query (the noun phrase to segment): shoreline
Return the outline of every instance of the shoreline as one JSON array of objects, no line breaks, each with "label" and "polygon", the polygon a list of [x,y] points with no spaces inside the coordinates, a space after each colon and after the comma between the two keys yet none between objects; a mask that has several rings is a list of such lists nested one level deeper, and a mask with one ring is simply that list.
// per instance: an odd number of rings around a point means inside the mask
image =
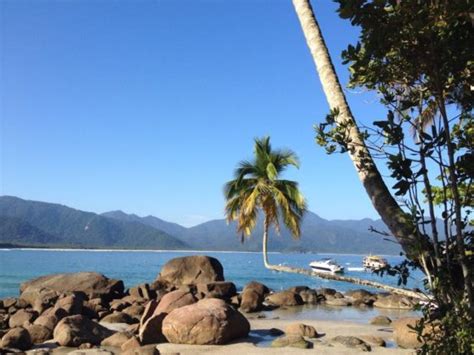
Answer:
[{"label": "shoreline", "polygon": [[[66,251],[77,252],[81,251],[100,252],[136,252],[159,253],[211,253],[228,254],[232,253],[241,254],[261,254],[261,251],[243,251],[221,250],[195,250],[179,249],[175,250],[171,249],[158,249],[154,250],[146,249],[112,249],[90,248],[59,248],[51,247],[53,248],[43,247],[20,247],[16,248],[0,248],[0,251],[14,251],[18,250],[23,251]],[[368,254],[329,253],[327,252],[322,253],[312,252],[295,252],[273,251],[269,251],[268,254],[287,254],[291,255],[295,254],[300,255],[320,255],[324,256],[329,255],[354,256],[364,256]],[[396,257],[400,255],[396,254],[375,254],[377,255],[391,257]]]}]

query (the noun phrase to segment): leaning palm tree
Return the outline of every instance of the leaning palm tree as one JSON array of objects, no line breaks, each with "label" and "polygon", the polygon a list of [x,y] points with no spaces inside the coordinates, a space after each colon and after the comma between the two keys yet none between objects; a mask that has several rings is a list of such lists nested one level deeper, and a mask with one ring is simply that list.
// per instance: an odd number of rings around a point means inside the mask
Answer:
[{"label": "leaning palm tree", "polygon": [[306,202],[298,188],[298,184],[293,181],[280,179],[281,174],[290,166],[299,167],[297,156],[290,150],[272,150],[269,137],[255,139],[254,161],[241,161],[235,171],[235,178],[226,183],[224,191],[226,200],[226,205],[225,209],[228,222],[237,221],[237,229],[243,238],[250,235],[257,223],[259,210],[264,213],[263,252],[264,264],[266,268],[280,272],[296,273],[311,276],[315,276],[325,279],[353,283],[365,286],[369,286],[412,297],[425,298],[419,293],[394,287],[369,280],[366,280],[334,274],[318,272],[313,270],[281,265],[270,265],[267,254],[269,228],[273,225],[279,233],[281,219],[294,238],[299,238],[301,232],[300,227],[302,217],[306,209]]},{"label": "leaning palm tree", "polygon": [[272,268],[268,261],[267,249],[269,228],[273,225],[278,234],[280,230],[280,219],[295,238],[299,238],[301,232],[300,227],[301,220],[306,208],[306,202],[295,181],[281,179],[281,174],[290,166],[299,167],[298,159],[295,153],[289,150],[272,150],[269,136],[259,139],[255,139],[254,161],[241,161],[235,171],[235,178],[225,184],[225,195],[227,202],[225,206],[227,221],[237,221],[237,229],[243,238],[250,235],[256,225],[259,211],[263,212],[264,217],[263,226],[263,257],[265,267]]}]

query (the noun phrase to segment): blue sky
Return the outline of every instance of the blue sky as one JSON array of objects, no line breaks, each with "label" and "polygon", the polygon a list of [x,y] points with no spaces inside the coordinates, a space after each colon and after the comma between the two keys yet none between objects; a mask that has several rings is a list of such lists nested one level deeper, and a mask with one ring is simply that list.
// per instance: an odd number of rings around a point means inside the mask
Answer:
[{"label": "blue sky", "polygon": [[[313,126],[326,117],[328,107],[290,0],[200,0],[175,2],[171,0],[82,0],[57,1],[35,0],[2,0],[0,4],[0,40],[1,194],[59,203],[80,209],[97,212],[119,209],[140,215],[153,215],[187,226],[223,216],[222,185],[231,178],[237,161],[251,157],[254,137],[270,135],[274,146],[291,148],[300,156],[301,169],[287,173],[287,177],[299,181],[312,211],[327,219],[354,219],[377,216],[357,177],[351,161],[344,155],[327,156],[322,148],[315,144]],[[342,83],[348,83],[347,69],[341,65],[340,52],[357,38],[358,30],[337,16],[335,4],[328,0],[312,1]],[[347,91],[348,99],[357,118],[366,123],[385,115],[374,94]]]}]

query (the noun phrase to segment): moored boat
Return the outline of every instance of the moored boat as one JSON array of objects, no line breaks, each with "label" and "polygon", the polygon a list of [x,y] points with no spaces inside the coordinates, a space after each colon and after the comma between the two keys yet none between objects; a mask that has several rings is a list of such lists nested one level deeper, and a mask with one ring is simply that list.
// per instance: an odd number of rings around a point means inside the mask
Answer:
[{"label": "moored boat", "polygon": [[364,268],[376,271],[385,268],[389,266],[389,264],[387,260],[379,256],[374,255],[370,255],[365,257],[364,256],[363,263]]},{"label": "moored boat", "polygon": [[327,258],[328,259],[324,259],[316,261],[311,262],[309,265],[314,271],[332,273],[340,273],[344,272],[344,267],[343,267],[336,263],[333,259]]}]

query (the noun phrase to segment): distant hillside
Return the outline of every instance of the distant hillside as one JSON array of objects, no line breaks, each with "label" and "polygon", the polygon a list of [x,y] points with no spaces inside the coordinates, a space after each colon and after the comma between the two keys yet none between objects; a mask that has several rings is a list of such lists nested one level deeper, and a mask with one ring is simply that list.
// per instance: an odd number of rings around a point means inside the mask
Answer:
[{"label": "distant hillside", "polygon": [[186,228],[178,224],[170,222],[165,221],[159,218],[152,216],[140,217],[134,214],[127,214],[122,211],[118,210],[104,213],[101,215],[103,216],[119,220],[131,222],[138,222],[147,225],[165,232],[171,235],[176,236],[181,234],[185,232]]},{"label": "distant hillside", "polygon": [[2,244],[8,244],[54,246],[66,246],[86,248],[177,249],[188,248],[187,244],[176,238],[158,229],[136,222],[129,222],[106,217],[90,212],[85,212],[57,204],[23,200],[15,197],[7,196],[0,196],[0,216],[4,217],[0,221],[2,234],[1,239]]},{"label": "distant hillside", "polygon": [[[281,235],[277,235],[272,229],[270,233],[269,249],[273,251],[319,252],[346,253],[370,253],[398,254],[401,250],[398,244],[387,241],[377,234],[369,232],[370,225],[380,230],[387,230],[382,221],[369,219],[357,220],[326,220],[311,212],[307,212],[302,225],[302,235],[300,240],[293,240],[287,230],[282,231]],[[173,234],[192,248],[198,250],[225,250],[248,251],[259,251],[263,248],[261,238],[263,230],[261,217],[253,234],[242,244],[240,235],[236,234],[236,226],[234,222],[228,225],[224,219],[209,221],[190,228],[179,227]],[[129,215],[121,211],[107,212],[103,215],[111,215],[122,220],[131,220],[149,225],[150,217],[139,217],[135,215]],[[168,223],[158,219],[162,223],[158,225],[164,230],[163,222]]]}]

